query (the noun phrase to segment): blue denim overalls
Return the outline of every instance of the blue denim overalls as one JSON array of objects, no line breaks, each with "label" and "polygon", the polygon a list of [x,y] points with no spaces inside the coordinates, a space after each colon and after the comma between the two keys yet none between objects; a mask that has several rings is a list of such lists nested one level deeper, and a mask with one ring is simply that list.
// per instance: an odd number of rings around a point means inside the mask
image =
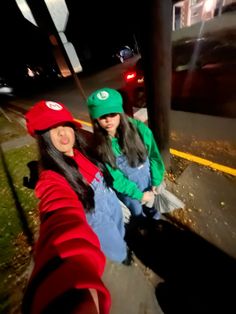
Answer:
[{"label": "blue denim overalls", "polygon": [[101,244],[101,248],[104,253],[106,257],[113,261],[120,262],[124,261],[127,256],[127,248],[126,243],[124,240],[125,231],[122,211],[121,206],[117,197],[114,191],[105,185],[104,179],[98,171],[95,178],[92,182],[91,185],[94,191],[95,210],[91,213],[86,213],[87,220],[89,224],[97,235]]},{"label": "blue denim overalls", "polygon": [[[122,155],[116,157],[116,164],[119,169],[124,173],[129,180],[135,182],[139,188],[143,192],[151,190],[151,181],[150,164],[148,156],[144,163],[137,167],[131,167],[128,163],[126,156]],[[146,214],[157,220],[160,219],[160,215],[155,208],[149,208],[143,205],[141,205],[140,201],[124,195],[120,193],[116,193],[120,199],[130,210],[132,215],[136,216],[141,215],[147,216]]]}]

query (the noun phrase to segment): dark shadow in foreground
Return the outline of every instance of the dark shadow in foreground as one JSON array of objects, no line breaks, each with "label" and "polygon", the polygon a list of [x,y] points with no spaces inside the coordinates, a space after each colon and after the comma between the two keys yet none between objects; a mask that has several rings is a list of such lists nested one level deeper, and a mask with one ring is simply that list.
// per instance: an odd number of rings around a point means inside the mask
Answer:
[{"label": "dark shadow in foreground", "polygon": [[165,314],[197,314],[236,313],[235,295],[236,275],[236,261],[203,239],[189,231],[179,227],[168,221],[161,220],[157,221],[142,218],[132,220],[129,225],[126,238],[129,246],[143,263],[164,279],[156,288],[156,296],[160,306]]}]

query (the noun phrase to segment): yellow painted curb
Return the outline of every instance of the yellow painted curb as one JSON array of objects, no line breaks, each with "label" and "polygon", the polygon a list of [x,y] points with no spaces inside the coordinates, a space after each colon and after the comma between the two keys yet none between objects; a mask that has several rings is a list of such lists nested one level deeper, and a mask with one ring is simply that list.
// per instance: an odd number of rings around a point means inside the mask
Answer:
[{"label": "yellow painted curb", "polygon": [[231,175],[236,176],[236,169],[232,168],[222,165],[218,164],[213,162],[196,156],[186,153],[170,148],[170,152],[171,154],[197,163],[202,165],[210,167],[213,169],[218,170],[222,172],[227,173]]},{"label": "yellow painted curb", "polygon": [[76,121],[80,123],[85,125],[93,127],[92,126],[92,124],[88,122],[82,121],[84,120],[74,119]]},{"label": "yellow painted curb", "polygon": [[[187,160],[195,162],[202,165],[207,166],[211,168],[231,175],[236,176],[236,169],[232,168],[222,165],[218,164],[208,160],[186,153],[170,148],[170,150],[169,150],[171,154],[182,158]],[[92,124],[91,123],[76,119],[75,120],[79,122],[81,122],[80,123],[88,126],[92,126]]]}]

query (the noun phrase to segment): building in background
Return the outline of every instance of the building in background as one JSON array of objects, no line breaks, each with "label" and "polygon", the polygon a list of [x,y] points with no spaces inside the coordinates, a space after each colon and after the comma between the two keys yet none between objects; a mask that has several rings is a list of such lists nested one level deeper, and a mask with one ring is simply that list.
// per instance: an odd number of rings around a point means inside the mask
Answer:
[{"label": "building in background", "polygon": [[185,0],[177,2],[173,5],[173,14],[172,29],[175,30],[185,27],[190,26],[203,20],[208,20],[212,18],[217,15],[220,15],[224,10],[224,8],[229,7],[234,5],[234,3],[236,7],[236,0]]}]

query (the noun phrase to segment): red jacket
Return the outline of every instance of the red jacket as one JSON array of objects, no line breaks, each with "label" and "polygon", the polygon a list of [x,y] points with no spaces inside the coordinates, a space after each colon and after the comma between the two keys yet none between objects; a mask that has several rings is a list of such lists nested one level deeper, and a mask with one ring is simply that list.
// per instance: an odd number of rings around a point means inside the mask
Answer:
[{"label": "red jacket", "polygon": [[[68,291],[80,289],[96,289],[98,293],[100,312],[105,314],[109,313],[111,301],[109,292],[104,285],[101,279],[105,265],[105,255],[101,252],[99,242],[96,235],[88,224],[82,204],[79,200],[77,195],[72,189],[66,179],[57,173],[49,170],[43,170],[41,174],[35,190],[36,196],[40,199],[39,206],[41,221],[39,237],[35,249],[35,265],[24,297],[23,308],[23,313],[40,314],[50,304],[56,300],[60,300]],[[99,169],[92,164],[80,153],[76,152],[75,159],[81,166],[80,170],[83,176],[90,182]]]}]

